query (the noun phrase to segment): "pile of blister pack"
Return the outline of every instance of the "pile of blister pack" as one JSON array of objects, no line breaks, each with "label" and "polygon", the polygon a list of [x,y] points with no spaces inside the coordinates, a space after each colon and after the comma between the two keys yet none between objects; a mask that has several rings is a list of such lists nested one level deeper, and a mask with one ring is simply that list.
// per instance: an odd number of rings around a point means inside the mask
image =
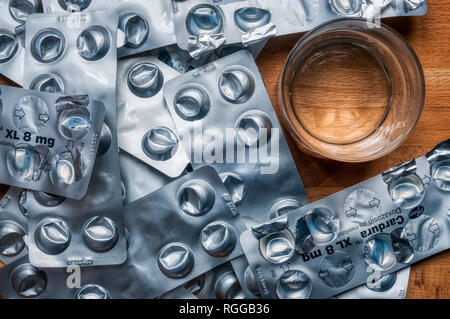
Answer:
[{"label": "pile of blister pack", "polygon": [[450,228],[450,140],[442,143],[425,155],[311,205],[255,61],[269,37],[308,31],[324,22],[341,17],[366,18],[420,15],[427,13],[426,0],[189,0],[0,0],[0,73],[24,88],[0,86],[0,183],[12,186],[0,201],[0,260],[6,265],[0,269],[0,295],[4,298],[216,298],[220,299],[293,298],[404,298],[411,264],[449,248]]}]

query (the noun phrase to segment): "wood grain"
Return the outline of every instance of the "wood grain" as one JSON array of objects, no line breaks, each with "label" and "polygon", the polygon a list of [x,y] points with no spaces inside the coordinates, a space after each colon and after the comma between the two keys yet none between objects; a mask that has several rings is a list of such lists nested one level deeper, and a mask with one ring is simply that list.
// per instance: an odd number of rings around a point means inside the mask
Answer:
[{"label": "wood grain", "polygon": [[[406,142],[394,152],[378,160],[362,164],[354,164],[340,163],[314,158],[299,151],[291,139],[287,139],[304,182],[310,200],[315,201],[374,176],[393,166],[413,158],[423,155],[438,143],[450,137],[450,30],[450,0],[429,0],[429,12],[425,17],[397,18],[383,21],[402,34],[416,51],[424,69],[427,93],[424,111],[416,129]],[[411,274],[407,298],[450,298],[450,252],[445,252],[414,265]],[[271,39],[257,62],[263,75],[269,94],[278,113],[277,92],[278,81],[287,55],[298,39],[299,35]],[[0,84],[9,85],[15,84],[0,76]],[[0,196],[7,190],[7,186],[0,185]]]}]

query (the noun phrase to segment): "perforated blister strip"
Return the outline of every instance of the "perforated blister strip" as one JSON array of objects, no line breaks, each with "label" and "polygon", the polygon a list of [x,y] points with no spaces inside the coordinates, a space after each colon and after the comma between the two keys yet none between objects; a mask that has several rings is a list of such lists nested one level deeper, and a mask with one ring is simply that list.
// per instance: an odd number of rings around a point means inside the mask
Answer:
[{"label": "perforated blister strip", "polygon": [[170,1],[164,0],[153,0],[149,1],[135,0],[88,0],[84,1],[64,0],[42,0],[44,12],[55,12],[80,11],[84,12],[95,11],[113,11],[119,15],[119,19],[118,30],[119,34],[118,47],[118,56],[121,57],[132,55],[173,44],[176,42],[173,26],[173,19]]},{"label": "perforated blister strip", "polygon": [[83,199],[78,201],[66,199],[61,204],[54,206],[44,206],[31,198],[29,223],[30,241],[30,262],[37,267],[63,267],[74,264],[84,266],[122,264],[126,258],[125,238],[120,180],[119,154],[117,141],[116,114],[116,80],[117,50],[111,44],[117,42],[117,15],[109,12],[89,12],[83,13],[37,14],[27,19],[26,50],[28,65],[24,83],[28,86],[45,73],[61,80],[63,91],[68,94],[88,93],[91,99],[103,101],[106,108],[105,122],[102,129],[98,152],[87,194]]},{"label": "perforated blister strip", "polygon": [[[302,182],[283,134],[258,69],[251,54],[244,50],[232,54],[224,58],[182,75],[164,85],[164,96],[179,133],[183,138],[185,149],[190,153],[193,169],[206,165],[211,165],[218,171],[247,225],[252,226],[277,216],[292,208],[297,208],[308,202]],[[221,136],[223,140],[212,138]]]},{"label": "perforated blister strip", "polygon": [[450,205],[448,193],[449,187],[450,140],[442,143],[426,156],[394,168],[376,177],[312,204],[301,208],[277,220],[255,227],[241,235],[241,243],[258,283],[259,288],[265,298],[327,298],[374,280],[381,284],[380,279],[423,259],[449,248],[448,243],[450,227],[449,214]]},{"label": "perforated blister strip", "polygon": [[179,73],[154,57],[139,57],[128,59],[119,60],[117,73],[118,79],[117,97],[118,131],[119,147],[144,162],[168,176],[174,178],[181,174],[189,163],[189,159],[179,138],[174,124],[165,102],[162,90],[164,83],[178,76]]},{"label": "perforated blister strip", "polygon": [[94,164],[105,114],[105,105],[101,102],[92,100],[87,96],[65,96],[10,87],[0,86],[0,116],[2,123],[0,130],[0,148],[3,159],[0,163],[0,183],[36,190],[75,199],[80,199],[86,195]]},{"label": "perforated blister strip", "polygon": [[289,0],[285,1],[267,0],[195,0],[189,1],[173,0],[174,22],[178,45],[184,50],[188,50],[193,57],[198,57],[225,44],[242,43],[247,44],[274,36],[308,31],[325,22],[344,17],[363,17],[371,20],[380,17],[423,15],[427,12],[426,0],[414,1],[397,0],[389,1],[356,0],[350,1],[322,0]]}]

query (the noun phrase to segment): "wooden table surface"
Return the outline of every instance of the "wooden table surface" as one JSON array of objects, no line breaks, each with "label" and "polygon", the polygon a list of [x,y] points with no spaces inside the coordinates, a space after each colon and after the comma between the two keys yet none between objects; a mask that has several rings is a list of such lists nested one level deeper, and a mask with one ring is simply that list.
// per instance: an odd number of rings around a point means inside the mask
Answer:
[{"label": "wooden table surface", "polygon": [[[421,119],[413,133],[405,143],[394,152],[378,160],[362,164],[348,164],[316,159],[298,150],[292,140],[288,139],[295,160],[304,182],[310,201],[316,201],[376,175],[398,164],[423,155],[438,143],[450,137],[450,0],[428,0],[429,10],[427,16],[385,20],[383,21],[393,27],[407,39],[415,50],[422,64],[425,76],[427,93],[424,110]],[[407,298],[450,298],[450,252],[445,252],[421,262],[412,266]],[[277,93],[278,80],[287,55],[298,39],[299,35],[271,39],[257,61],[261,70],[274,106],[278,112]],[[15,84],[0,76],[0,84],[7,85]],[[0,196],[7,190],[7,186],[0,185]]]}]

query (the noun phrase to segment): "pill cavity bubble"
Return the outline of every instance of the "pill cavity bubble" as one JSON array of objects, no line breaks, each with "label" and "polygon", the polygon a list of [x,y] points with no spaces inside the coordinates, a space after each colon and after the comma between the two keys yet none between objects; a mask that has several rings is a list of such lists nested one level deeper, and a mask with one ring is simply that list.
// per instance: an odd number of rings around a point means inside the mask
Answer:
[{"label": "pill cavity bubble", "polygon": [[37,268],[28,263],[17,266],[14,270],[11,275],[11,283],[14,290],[21,296],[25,298],[33,298],[38,296],[46,289],[47,285],[47,277],[44,271]]},{"label": "pill cavity bubble", "polygon": [[254,147],[258,145],[262,145],[267,144],[271,136],[271,131],[273,127],[272,122],[270,118],[266,113],[259,111],[255,110],[251,110],[241,115],[237,122],[235,126],[236,133],[238,138],[240,142],[249,147]]},{"label": "pill cavity bubble", "polygon": [[39,249],[44,252],[50,255],[57,255],[65,251],[70,244],[71,240],[71,232],[66,222],[59,218],[45,218],[37,225],[34,234],[35,242]]},{"label": "pill cavity bubble", "polygon": [[112,141],[112,135],[110,130],[107,124],[103,122],[99,144],[97,152],[97,156],[99,156],[103,155],[107,153],[111,145]]},{"label": "pill cavity bubble", "polygon": [[404,209],[410,209],[419,205],[422,201],[425,195],[425,188],[422,179],[414,174],[412,174],[407,176],[401,177],[389,184],[388,189],[389,194],[395,204]]},{"label": "pill cavity bubble", "polygon": [[339,232],[340,228],[340,224],[339,220],[333,212],[326,208],[322,207],[318,207],[308,212],[305,217],[305,221],[308,228],[310,232],[311,238],[314,243],[319,245],[323,245],[329,243],[334,240],[337,236]]},{"label": "pill cavity bubble", "polygon": [[264,26],[270,23],[271,17],[271,13],[267,10],[259,8],[253,7],[245,7],[240,9],[236,10],[234,16],[235,22],[239,29],[244,32],[249,32],[256,29]]},{"label": "pill cavity bubble", "polygon": [[33,38],[31,44],[31,52],[34,58],[38,61],[42,63],[51,63],[57,61],[61,57],[64,52],[66,44],[66,41],[62,33],[56,29],[52,28],[47,28],[37,33]]},{"label": "pill cavity bubble", "polygon": [[36,8],[32,1],[34,0],[10,0],[9,3],[9,12],[12,18],[18,22],[22,24],[22,23],[26,22],[27,17],[32,14],[36,13]]},{"label": "pill cavity bubble", "polygon": [[179,206],[183,212],[189,215],[194,216],[201,216],[206,214],[213,208],[215,201],[215,194],[213,189],[211,185],[204,181],[196,179],[197,180],[192,180],[182,185],[178,193],[178,200]]},{"label": "pill cavity bubble", "polygon": [[91,115],[88,109],[84,107],[77,107],[75,108],[70,108],[62,110],[58,115],[58,131],[65,139],[70,140],[79,140],[88,134],[91,128]]},{"label": "pill cavity bubble", "polygon": [[94,300],[111,299],[110,295],[106,289],[101,286],[94,284],[89,284],[81,287],[76,293],[75,298],[78,299],[90,299]]},{"label": "pill cavity bubble", "polygon": [[154,96],[160,92],[164,83],[164,77],[159,67],[152,63],[143,62],[133,66],[128,74],[128,86],[131,91],[137,96],[143,98],[149,98]]},{"label": "pill cavity bubble", "polygon": [[282,199],[274,204],[271,209],[269,215],[270,219],[275,219],[279,217],[283,216],[303,206],[300,202],[294,199]]},{"label": "pill cavity bubble", "polygon": [[345,252],[338,251],[333,254],[326,256],[320,261],[318,277],[328,286],[334,288],[342,287],[347,284],[353,279],[355,272],[355,266],[352,261],[350,255]]},{"label": "pill cavity bubble", "polygon": [[350,16],[358,14],[361,12],[362,4],[363,0],[330,0],[329,3],[333,11],[340,15],[346,16]]},{"label": "pill cavity bubble", "polygon": [[96,61],[104,57],[108,53],[110,46],[111,41],[110,36],[108,30],[101,26],[96,25],[92,26],[81,32],[77,39],[76,45],[78,53],[83,59],[90,61]]},{"label": "pill cavity bubble", "polygon": [[294,255],[295,249],[294,238],[291,232],[287,230],[282,231],[273,233],[266,236],[259,240],[259,248],[260,252],[264,259],[272,263],[277,264],[281,264],[288,261]]},{"label": "pill cavity bubble", "polygon": [[118,240],[119,236],[119,232],[117,227],[114,221],[106,217],[102,216],[96,216],[91,218],[84,224],[82,234],[83,240],[86,245],[92,250],[96,252],[105,252],[111,250],[116,244]]},{"label": "pill cavity bubble", "polygon": [[25,243],[22,236],[25,236],[25,231],[22,226],[13,221],[4,221],[0,223],[0,255],[8,257],[12,257],[16,256],[22,252],[25,247]]},{"label": "pill cavity bubble", "polygon": [[70,152],[63,152],[56,155],[53,160],[54,173],[59,181],[66,185],[73,185],[81,179],[83,175],[84,167],[81,159],[74,158]]},{"label": "pill cavity bubble", "polygon": [[246,299],[244,294],[237,278],[234,272],[230,271],[222,274],[216,281],[214,289],[215,295],[218,299]]},{"label": "pill cavity bubble", "polygon": [[149,29],[149,23],[145,17],[133,11],[125,11],[120,14],[119,19],[119,29],[123,34],[124,38],[122,47],[123,46],[130,48],[137,48],[141,46],[146,42],[150,32]]},{"label": "pill cavity bubble", "polygon": [[89,7],[89,4],[90,6],[92,0],[58,0],[58,2],[61,8],[69,12],[77,12],[82,11]]},{"label": "pill cavity bubble", "polygon": [[170,243],[162,248],[158,256],[158,265],[160,269],[166,276],[171,278],[176,279],[182,278],[188,275],[192,270],[194,266],[194,256],[192,252],[186,245],[179,243]]},{"label": "pill cavity bubble", "polygon": [[279,279],[276,285],[276,294],[279,299],[306,299],[310,297],[312,290],[312,282],[310,278],[303,272],[299,270],[289,270],[282,275]]},{"label": "pill cavity bubble", "polygon": [[363,247],[365,262],[375,270],[382,271],[387,270],[393,267],[397,262],[394,250],[392,244],[390,236],[387,234],[382,233],[373,236],[367,240]]},{"label": "pill cavity bubble", "polygon": [[0,63],[5,63],[11,60],[16,54],[18,50],[20,44],[18,39],[15,34],[6,29],[0,28]]},{"label": "pill cavity bubble", "polygon": [[15,149],[9,152],[10,156],[9,157],[8,163],[12,170],[10,169],[13,173],[13,177],[18,177],[29,181],[33,180],[35,167],[37,165],[35,162],[35,156],[36,156],[34,148],[26,144],[20,144],[15,147]]},{"label": "pill cavity bubble", "polygon": [[240,176],[232,172],[226,172],[220,174],[220,178],[230,194],[233,202],[237,205],[240,205],[244,200],[247,194],[247,189],[245,184]]},{"label": "pill cavity bubble", "polygon": [[413,246],[415,251],[424,252],[428,251],[434,248],[438,242],[440,238],[440,227],[438,223],[430,216],[422,213],[419,217],[409,220],[403,229],[401,234],[401,238],[409,241]]},{"label": "pill cavity bubble", "polygon": [[204,35],[210,35],[217,34],[222,32],[224,23],[222,14],[218,8],[214,6],[206,4],[201,4],[192,8],[188,14],[186,20],[186,25],[187,29],[190,34],[195,36]]},{"label": "pill cavity bubble", "polygon": [[384,292],[389,290],[394,286],[397,279],[397,272],[395,272],[384,276],[380,278],[375,278],[370,281],[366,283],[366,287],[371,290],[377,292]]},{"label": "pill cavity bubble", "polygon": [[201,243],[204,250],[210,255],[216,257],[224,257],[229,255],[233,251],[236,246],[237,242],[237,237],[235,232],[233,228],[228,224],[224,222],[213,222],[203,228],[201,232]]},{"label": "pill cavity bubble", "polygon": [[411,243],[408,239],[402,237],[403,228],[399,227],[390,233],[392,244],[397,261],[404,264],[410,264],[414,256],[414,248]]},{"label": "pill cavity bubble", "polygon": [[62,94],[64,91],[64,86],[63,82],[60,77],[57,76],[52,74],[45,74],[37,77],[32,81],[30,85],[30,89],[33,90],[44,92]]},{"label": "pill cavity bubble", "polygon": [[431,175],[434,182],[436,186],[440,189],[444,191],[450,191],[450,160],[443,160],[445,161],[441,161],[433,163],[431,169]]},{"label": "pill cavity bubble", "polygon": [[146,155],[151,159],[158,161],[166,161],[173,157],[176,153],[179,146],[179,142],[177,137],[174,132],[170,129],[163,126],[159,126],[152,129],[144,135],[142,142],[142,147]]},{"label": "pill cavity bubble", "polygon": [[178,116],[187,121],[192,121],[199,120],[205,117],[209,111],[211,104],[210,98],[206,90],[202,87],[198,85],[188,84],[179,90],[175,96],[174,105],[175,110]]},{"label": "pill cavity bubble", "polygon": [[250,72],[246,69],[239,67],[232,67],[225,70],[221,75],[219,81],[219,90],[223,98],[229,102],[239,104],[247,102],[252,96],[254,92],[255,88],[255,82],[253,77]]},{"label": "pill cavity bubble", "polygon": [[65,198],[60,196],[58,196],[43,192],[39,192],[35,191],[36,192],[33,192],[34,197],[38,203],[44,206],[49,207],[54,207],[58,206],[64,202]]}]

